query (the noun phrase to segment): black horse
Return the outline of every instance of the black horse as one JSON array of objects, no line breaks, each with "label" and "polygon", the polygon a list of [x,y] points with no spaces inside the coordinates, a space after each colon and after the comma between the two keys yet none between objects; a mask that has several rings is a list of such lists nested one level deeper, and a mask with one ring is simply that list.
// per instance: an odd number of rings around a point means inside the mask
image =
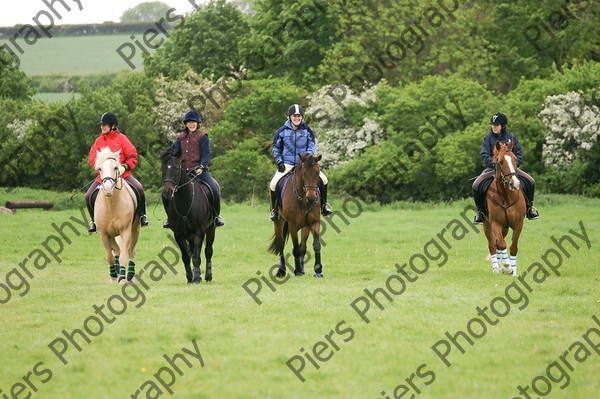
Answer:
[{"label": "black horse", "polygon": [[[209,200],[209,188],[197,181],[193,176],[189,176],[182,166],[181,160],[173,155],[172,149],[170,148],[161,152],[163,188],[162,197],[165,210],[167,214],[170,227],[174,234],[175,239],[181,251],[188,283],[198,283],[202,281],[200,268],[201,260],[200,253],[203,241],[206,239],[205,249],[206,267],[205,281],[212,281],[212,267],[211,260],[213,253],[213,244],[215,236],[215,230],[213,209]],[[190,255],[193,262],[193,275],[190,266]]]}]

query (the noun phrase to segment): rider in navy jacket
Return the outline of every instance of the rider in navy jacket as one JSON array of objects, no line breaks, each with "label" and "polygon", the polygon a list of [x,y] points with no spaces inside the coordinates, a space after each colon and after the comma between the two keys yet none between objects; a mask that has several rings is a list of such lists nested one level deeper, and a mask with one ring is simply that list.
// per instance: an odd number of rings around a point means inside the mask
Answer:
[{"label": "rider in navy jacket", "polygon": [[296,131],[292,126],[291,120],[288,120],[284,125],[276,131],[273,140],[273,153],[276,164],[284,163],[285,164],[295,165],[298,160],[299,154],[306,152],[314,155],[316,147],[314,134],[308,125],[302,120]]},{"label": "rider in navy jacket", "polygon": [[[500,142],[505,145],[510,141],[514,142],[512,151],[517,159],[516,163],[518,168],[523,162],[522,148],[517,138],[506,129],[507,121],[507,116],[501,113],[497,113],[492,116],[490,124],[492,125],[491,130],[484,136],[481,147],[481,158],[486,167],[474,182],[472,186],[475,201],[477,208],[477,212],[474,221],[475,224],[483,224],[485,218],[486,200],[486,193],[483,189],[489,187],[489,184],[483,184],[491,181],[495,175],[495,164],[493,160],[493,153],[496,142]],[[532,177],[522,170],[517,168],[517,176],[522,183],[523,191],[527,206],[527,217],[531,220],[539,218],[539,214],[537,210],[533,205],[535,181]]]},{"label": "rider in navy jacket", "polygon": [[[275,192],[277,183],[284,175],[288,173],[299,160],[299,155],[305,153],[315,154],[316,146],[315,138],[314,134],[310,128],[303,120],[304,113],[302,108],[299,104],[294,104],[288,108],[288,119],[283,126],[276,131],[273,138],[273,154],[278,169],[270,183],[272,212],[271,210],[270,220],[275,221],[279,219],[278,208],[278,197]],[[321,196],[321,214],[330,216],[333,212],[327,202],[327,186],[328,182],[327,178],[322,171],[320,171],[319,188]]]}]

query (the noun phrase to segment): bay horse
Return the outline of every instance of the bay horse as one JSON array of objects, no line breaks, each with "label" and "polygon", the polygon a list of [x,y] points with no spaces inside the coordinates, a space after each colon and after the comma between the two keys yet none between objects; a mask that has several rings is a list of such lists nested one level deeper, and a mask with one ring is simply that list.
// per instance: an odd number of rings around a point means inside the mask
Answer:
[{"label": "bay horse", "polygon": [[[112,282],[131,283],[135,274],[135,248],[140,234],[140,216],[135,212],[136,206],[136,198],[133,191],[121,177],[119,160],[120,150],[113,153],[108,146],[97,152],[95,167],[99,172],[101,183],[94,207],[94,219],[103,244],[106,249],[110,275]],[[127,273],[125,273],[125,264],[127,264]]]},{"label": "bay horse", "polygon": [[[320,155],[316,157],[308,153],[299,154],[299,161],[294,167],[291,175],[287,177],[283,187],[281,206],[279,210],[280,219],[274,222],[274,238],[267,251],[279,255],[279,265],[277,277],[284,277],[286,273],[285,257],[283,253],[286,239],[291,235],[293,246],[293,252],[295,264],[294,274],[297,276],[304,275],[304,259],[307,247],[306,243],[310,232],[312,232],[315,261],[314,265],[315,277],[323,277],[322,270],[319,235],[320,231],[320,212],[321,206],[320,193],[318,187],[320,169],[318,163],[322,159]],[[301,242],[298,241],[298,233],[301,229]]]},{"label": "bay horse", "polygon": [[[526,212],[526,204],[517,174],[516,157],[512,151],[513,143],[511,140],[507,145],[497,142],[494,149],[495,175],[494,184],[491,184],[487,192],[488,216],[482,226],[487,239],[489,252],[492,259],[493,272],[500,273],[499,263],[502,264],[502,273],[517,276],[517,264],[518,242],[521,233]],[[507,244],[505,240],[509,228],[513,229],[512,242],[510,248],[510,258],[507,252]]]},{"label": "bay horse", "polygon": [[[200,250],[205,239],[205,251],[206,269],[205,278],[207,282],[212,281],[212,264],[213,246],[215,235],[215,228],[213,210],[209,200],[208,187],[200,183],[183,168],[181,160],[174,155],[172,149],[170,148],[161,152],[161,168],[163,183],[162,199],[170,227],[174,234],[175,239],[180,249],[188,283],[198,283],[202,281],[200,265],[201,261]],[[190,257],[193,263],[193,274],[190,265]]]}]

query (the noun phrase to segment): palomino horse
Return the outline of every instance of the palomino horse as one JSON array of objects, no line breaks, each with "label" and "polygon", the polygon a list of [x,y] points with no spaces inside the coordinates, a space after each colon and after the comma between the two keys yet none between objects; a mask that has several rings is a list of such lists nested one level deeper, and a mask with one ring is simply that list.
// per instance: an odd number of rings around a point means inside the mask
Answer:
[{"label": "palomino horse", "polygon": [[[274,237],[268,251],[279,255],[279,267],[277,277],[284,277],[286,273],[285,259],[283,254],[285,242],[289,234],[291,234],[293,245],[293,253],[295,261],[295,276],[304,275],[304,257],[306,253],[306,243],[310,232],[312,231],[315,261],[314,268],[316,277],[323,277],[322,271],[319,236],[320,230],[320,214],[321,204],[318,186],[319,180],[319,167],[318,162],[322,156],[316,157],[308,153],[299,155],[299,161],[295,166],[291,175],[287,177],[282,190],[282,197],[280,213],[284,218],[274,222]],[[301,243],[298,242],[298,233],[301,229]]]},{"label": "palomino horse", "polygon": [[[489,252],[492,258],[493,270],[496,274],[501,271],[498,263],[502,263],[502,271],[506,274],[517,276],[517,263],[518,241],[522,230],[526,209],[526,202],[520,187],[520,182],[517,176],[516,157],[512,151],[513,143],[512,141],[505,145],[497,141],[494,151],[494,159],[496,171],[495,176],[495,184],[491,184],[487,192],[488,217],[485,221],[483,227],[488,243]],[[510,249],[510,259],[507,253],[507,245],[505,240],[509,227],[513,230],[512,241]]]},{"label": "palomino horse", "polygon": [[[205,281],[212,281],[212,266],[213,244],[215,236],[215,230],[213,209],[209,201],[208,192],[209,188],[188,175],[182,166],[181,160],[173,155],[172,149],[169,148],[161,153],[163,188],[163,204],[168,217],[168,221],[177,243],[181,251],[188,283],[198,283],[202,282],[200,265],[201,261],[200,252],[204,239],[206,239],[205,248],[206,268]],[[193,275],[190,266],[190,252],[193,263]]]},{"label": "palomino horse", "polygon": [[[135,211],[135,196],[127,184],[121,177],[119,170],[119,158],[120,150],[114,153],[106,146],[101,151],[97,151],[97,156],[95,167],[98,171],[102,180],[95,203],[94,218],[98,231],[107,253],[107,259],[109,264],[110,276],[113,282],[131,282],[135,274],[135,247],[139,238],[140,226],[139,216]],[[128,264],[127,273],[122,265]],[[115,239],[120,236],[120,243]]]}]

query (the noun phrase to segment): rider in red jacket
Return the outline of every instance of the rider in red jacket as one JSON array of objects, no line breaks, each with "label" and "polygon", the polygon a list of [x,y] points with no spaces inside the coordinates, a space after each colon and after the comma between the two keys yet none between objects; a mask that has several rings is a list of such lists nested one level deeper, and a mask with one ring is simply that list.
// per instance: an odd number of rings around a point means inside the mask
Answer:
[{"label": "rider in red jacket", "polygon": [[[117,118],[114,114],[107,112],[102,115],[99,124],[101,126],[102,132],[91,147],[89,157],[89,163],[94,168],[97,156],[97,151],[101,151],[104,147],[109,147],[112,152],[116,152],[121,150],[118,161],[121,165],[121,177],[136,191],[138,198],[138,206],[136,211],[140,216],[141,227],[149,225],[146,215],[145,193],[143,188],[139,181],[132,176],[131,170],[137,165],[138,159],[136,147],[132,145],[128,138],[118,130],[117,126],[118,122]],[[94,222],[94,206],[98,188],[101,183],[99,172],[97,171],[98,176],[87,192],[85,198],[88,209],[92,220],[88,232],[91,233],[96,233],[96,226]]]}]

